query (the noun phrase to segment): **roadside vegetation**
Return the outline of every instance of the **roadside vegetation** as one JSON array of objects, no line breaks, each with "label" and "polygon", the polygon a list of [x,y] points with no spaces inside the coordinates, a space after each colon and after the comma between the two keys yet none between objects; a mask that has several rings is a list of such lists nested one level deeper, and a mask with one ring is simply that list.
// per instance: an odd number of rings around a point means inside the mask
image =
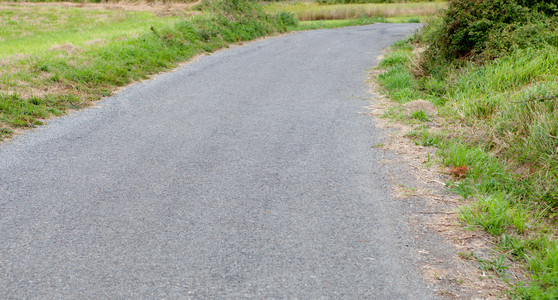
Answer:
[{"label": "roadside vegetation", "polygon": [[[440,116],[426,116],[408,135],[421,145],[438,147],[441,162],[451,170],[461,170],[447,186],[468,200],[460,211],[461,221],[471,230],[484,230],[493,236],[498,250],[494,255],[499,266],[497,274],[510,283],[510,297],[521,299],[558,299],[558,243],[557,239],[558,185],[558,31],[557,2],[553,0],[541,1],[451,0],[442,17],[432,22],[409,40],[395,44],[390,54],[383,59],[381,66],[385,71],[377,77],[391,99],[401,104],[418,99],[426,99],[437,106]],[[520,263],[531,280],[525,282],[512,282],[506,275],[505,268],[512,263]],[[388,115],[399,120],[417,119],[399,112],[396,106]]]}]

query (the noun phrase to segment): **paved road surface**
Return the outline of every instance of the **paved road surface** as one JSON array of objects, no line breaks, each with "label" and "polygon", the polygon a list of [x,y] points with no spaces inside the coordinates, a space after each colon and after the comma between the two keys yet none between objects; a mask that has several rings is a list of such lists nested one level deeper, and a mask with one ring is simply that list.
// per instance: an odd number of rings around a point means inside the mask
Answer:
[{"label": "paved road surface", "polygon": [[390,195],[386,178],[382,178],[379,150],[372,148],[381,134],[363,112],[367,97],[366,70],[375,64],[381,49],[410,33],[417,25],[381,24],[343,29],[302,32],[261,41],[215,53],[155,79],[132,86],[92,108],[52,121],[48,125],[0,145],[0,298],[233,298],[430,299],[434,297],[410,254],[413,241],[399,205]]}]

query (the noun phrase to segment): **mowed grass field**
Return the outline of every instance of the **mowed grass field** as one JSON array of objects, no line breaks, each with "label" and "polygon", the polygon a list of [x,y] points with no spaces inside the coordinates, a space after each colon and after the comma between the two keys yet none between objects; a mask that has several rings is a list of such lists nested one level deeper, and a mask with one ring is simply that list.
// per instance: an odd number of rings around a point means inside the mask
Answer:
[{"label": "mowed grass field", "polygon": [[87,48],[96,45],[106,43],[119,38],[133,36],[146,31],[152,26],[170,25],[181,17],[177,15],[170,15],[164,16],[148,11],[135,11],[91,5],[83,7],[71,4],[24,4],[2,3],[0,7],[0,58],[20,54],[38,54],[46,51],[53,46],[71,44],[77,47]]},{"label": "mowed grass field", "polygon": [[[152,28],[160,28],[172,25],[189,14],[187,6],[151,7],[108,4],[101,5],[66,3],[0,3],[0,140],[17,130],[41,125],[44,119],[63,114],[69,109],[84,107],[88,102],[110,94],[111,87],[124,84],[136,76],[144,77],[145,75],[134,75],[118,70],[123,59],[117,57],[119,52],[114,50],[114,69],[107,64],[101,68],[100,55],[112,47],[126,47],[128,42],[147,32]],[[91,82],[96,80],[95,75],[91,74],[84,76],[83,72],[92,66],[105,74],[107,78],[112,78],[113,83],[99,82],[94,86]],[[171,14],[167,12],[170,7],[175,8]],[[164,66],[163,59],[159,64],[159,68]]]}]

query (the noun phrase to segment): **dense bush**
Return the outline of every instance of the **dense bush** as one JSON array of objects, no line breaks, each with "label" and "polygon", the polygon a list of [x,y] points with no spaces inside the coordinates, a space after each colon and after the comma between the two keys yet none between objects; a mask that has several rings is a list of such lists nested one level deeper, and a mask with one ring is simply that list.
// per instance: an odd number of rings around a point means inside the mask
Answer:
[{"label": "dense bush", "polygon": [[445,58],[449,59],[473,55],[481,52],[485,49],[489,36],[495,32],[503,30],[509,26],[515,26],[527,23],[530,18],[529,10],[509,0],[451,0],[449,4],[448,8],[443,17],[442,25],[434,32],[434,36],[431,40],[435,49]]},{"label": "dense bush", "polygon": [[517,0],[517,3],[522,6],[530,8],[536,10],[540,11],[550,16],[556,14],[558,11],[558,0]]},{"label": "dense bush", "polygon": [[230,0],[226,1],[218,0],[203,0],[201,4],[202,10],[225,16],[234,17],[242,16],[247,17],[255,17],[259,16],[264,15],[262,7],[256,1],[242,0]]},{"label": "dense bush", "polygon": [[438,23],[430,25],[430,33],[427,37],[429,47],[424,57],[423,67],[430,73],[444,61],[449,63],[467,60],[478,60],[482,61],[495,58],[504,55],[511,49],[551,45],[558,46],[558,19],[555,15],[558,0],[451,0],[442,18]]}]

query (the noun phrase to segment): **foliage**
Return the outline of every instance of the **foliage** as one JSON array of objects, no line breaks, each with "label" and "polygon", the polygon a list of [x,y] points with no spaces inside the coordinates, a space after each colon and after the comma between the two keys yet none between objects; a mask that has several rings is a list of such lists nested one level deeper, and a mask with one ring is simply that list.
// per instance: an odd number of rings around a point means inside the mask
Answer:
[{"label": "foliage", "polygon": [[[119,0],[73,0],[70,2],[85,3],[119,3],[123,1]],[[42,3],[61,2],[63,1],[57,0],[7,0],[7,2],[14,2],[16,3],[21,2]],[[192,3],[198,1],[196,0],[158,0],[158,2],[165,3]],[[149,0],[151,1],[146,1],[149,3],[154,2],[153,0]]]},{"label": "foliage", "polygon": [[486,48],[486,43],[494,32],[516,24],[523,24],[529,22],[529,17],[528,10],[510,0],[451,0],[447,9],[444,14],[442,23],[438,29],[434,32],[435,36],[429,39],[434,43],[431,46],[431,51],[438,51],[443,58],[450,59],[478,54]]},{"label": "foliage", "polygon": [[540,11],[544,13],[549,16],[556,14],[558,11],[558,0],[517,0],[517,3],[522,6],[530,8],[534,10]]},{"label": "foliage", "polygon": [[517,48],[531,47],[533,45],[558,45],[558,18],[553,16],[547,17],[545,13],[555,11],[557,0],[540,1],[522,0],[451,0],[441,20],[429,25],[427,38],[429,46],[424,56],[422,67],[429,73],[438,73],[440,64],[452,64],[463,65],[463,60],[471,60],[480,62],[502,56]]}]

